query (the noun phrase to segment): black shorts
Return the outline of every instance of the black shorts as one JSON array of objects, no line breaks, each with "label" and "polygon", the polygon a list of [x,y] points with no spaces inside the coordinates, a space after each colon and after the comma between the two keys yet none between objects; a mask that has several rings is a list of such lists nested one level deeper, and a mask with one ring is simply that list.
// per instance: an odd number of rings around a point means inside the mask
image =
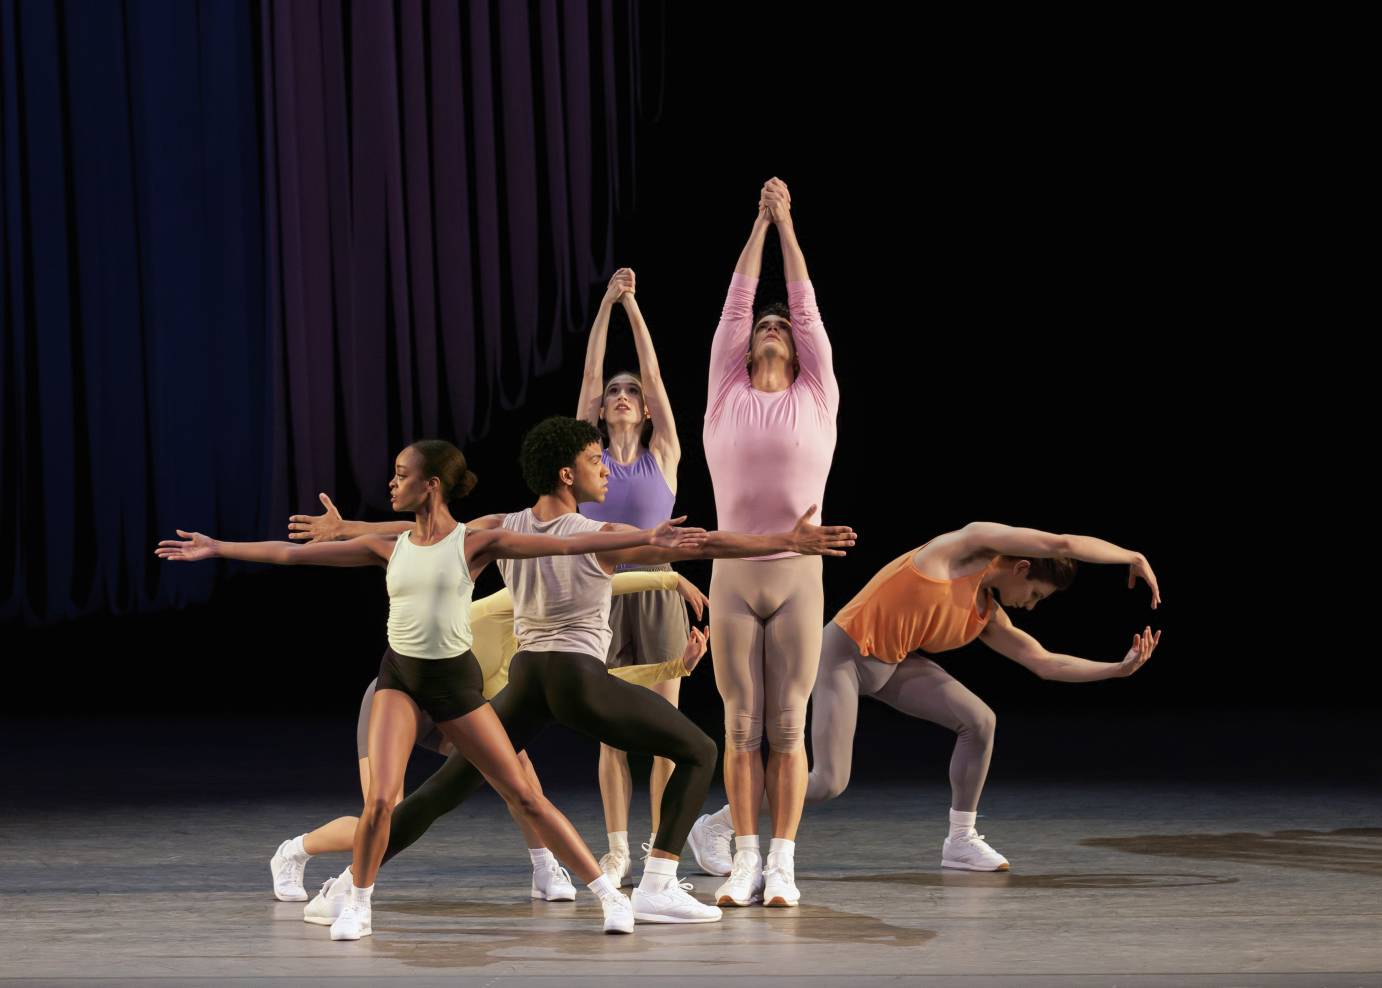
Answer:
[{"label": "black shorts", "polygon": [[483,693],[483,672],[472,652],[441,659],[422,659],[401,655],[387,648],[381,662],[376,690],[392,689],[406,693],[434,723],[441,723],[469,714],[486,703]]},{"label": "black shorts", "polygon": [[[368,730],[373,698],[376,693],[377,679],[371,681],[363,696],[357,721],[357,757],[361,759],[368,757]],[[440,732],[427,714],[420,713],[415,745],[435,753],[440,753],[443,739]]]}]

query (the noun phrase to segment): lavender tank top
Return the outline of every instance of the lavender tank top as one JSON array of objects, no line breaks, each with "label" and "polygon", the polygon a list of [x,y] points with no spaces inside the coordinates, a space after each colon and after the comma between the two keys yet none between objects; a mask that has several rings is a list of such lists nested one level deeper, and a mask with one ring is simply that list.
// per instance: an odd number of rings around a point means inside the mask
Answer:
[{"label": "lavender tank top", "polygon": [[669,488],[655,458],[647,448],[643,446],[637,460],[625,466],[611,457],[607,448],[603,454],[603,461],[610,474],[605,502],[587,502],[579,505],[579,511],[585,517],[605,523],[623,523],[642,529],[651,528],[672,516],[675,497]]}]

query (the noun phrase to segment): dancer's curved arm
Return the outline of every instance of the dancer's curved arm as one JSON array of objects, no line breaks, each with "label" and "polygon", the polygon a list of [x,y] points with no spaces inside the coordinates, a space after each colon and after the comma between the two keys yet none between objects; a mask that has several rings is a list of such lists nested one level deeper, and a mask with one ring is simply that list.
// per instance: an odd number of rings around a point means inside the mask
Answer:
[{"label": "dancer's curved arm", "polygon": [[1043,679],[1064,682],[1090,682],[1132,675],[1145,664],[1159,643],[1161,631],[1152,632],[1150,626],[1134,636],[1131,648],[1120,661],[1109,662],[1093,661],[1070,655],[1050,652],[1031,635],[1012,624],[1005,612],[995,605],[995,613],[981,634],[979,639],[999,654],[1017,662]]},{"label": "dancer's curved arm", "polygon": [[608,328],[613,304],[634,290],[634,275],[630,269],[620,268],[612,276],[599,307],[589,335],[581,387],[576,414],[576,418],[594,425],[598,422],[604,387],[604,365]]},{"label": "dancer's curved arm", "polygon": [[[646,547],[599,554],[600,562],[607,567],[630,563],[646,565],[692,559],[743,558],[791,552],[807,555],[844,556],[847,548],[854,545],[857,537],[850,526],[819,526],[809,523],[818,506],[813,505],[799,518],[792,531],[763,535],[726,531],[709,531],[699,546],[692,548],[665,549],[657,547]],[[626,527],[607,523],[605,530]]]},{"label": "dancer's curved arm", "polygon": [[181,540],[161,540],[155,553],[161,558],[171,561],[195,562],[214,558],[222,558],[279,565],[312,565],[346,567],[386,565],[394,547],[394,537],[366,536],[342,542],[327,542],[304,545],[278,541],[247,543],[221,541],[196,532],[176,531]]},{"label": "dancer's curved arm", "polygon": [[973,522],[956,532],[953,546],[959,558],[986,554],[1038,558],[1068,557],[1084,562],[1103,564],[1123,564],[1129,566],[1129,589],[1139,577],[1147,583],[1152,593],[1152,607],[1156,608],[1161,601],[1157,580],[1145,556],[1103,540],[1088,536],[1055,534],[1028,528],[1018,528],[991,522]]},{"label": "dancer's curved arm", "polygon": [[792,333],[802,382],[812,389],[832,415],[838,411],[839,390],[833,369],[833,350],[822,321],[802,250],[797,240],[792,219],[790,193],[781,179],[773,178],[763,187],[760,204],[767,211],[778,232],[788,290],[788,307],[791,315]]},{"label": "dancer's curved arm", "polygon": [[651,335],[642,315],[634,292],[630,291],[621,297],[632,328],[635,345],[639,360],[644,400],[652,419],[653,429],[649,446],[668,480],[669,487],[675,491],[676,470],[681,456],[681,449],[671,404],[661,373]]}]

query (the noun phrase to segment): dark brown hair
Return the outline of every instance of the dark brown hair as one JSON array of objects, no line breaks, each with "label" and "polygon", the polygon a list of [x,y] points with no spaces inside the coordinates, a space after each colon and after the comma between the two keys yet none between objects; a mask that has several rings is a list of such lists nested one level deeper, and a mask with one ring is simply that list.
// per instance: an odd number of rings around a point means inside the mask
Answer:
[{"label": "dark brown hair", "polygon": [[422,461],[422,473],[427,478],[436,477],[440,482],[443,500],[450,501],[464,497],[475,487],[478,477],[468,469],[465,457],[461,450],[448,441],[436,439],[422,439],[414,442],[408,447],[417,452]]},{"label": "dark brown hair", "polygon": [[1003,557],[1015,561],[1026,558],[1030,565],[1026,579],[1041,581],[1052,585],[1057,590],[1064,591],[1072,585],[1078,566],[1076,560],[1066,557],[1038,558],[1019,557]]}]

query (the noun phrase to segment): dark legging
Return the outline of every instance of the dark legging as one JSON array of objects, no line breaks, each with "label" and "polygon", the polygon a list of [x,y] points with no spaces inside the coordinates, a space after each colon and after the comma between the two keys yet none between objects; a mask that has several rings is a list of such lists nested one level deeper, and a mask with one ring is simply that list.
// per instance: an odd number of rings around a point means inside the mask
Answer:
[{"label": "dark legging", "polygon": [[[491,702],[516,751],[521,751],[545,726],[554,721],[620,750],[664,757],[676,763],[664,790],[655,849],[679,855],[709,789],[718,755],[717,745],[674,706],[648,688],[632,685],[609,674],[600,659],[581,653],[519,651],[510,663],[508,684]],[[462,803],[482,785],[485,779],[459,752],[394,809],[385,862],[420,838],[432,822]]]}]

